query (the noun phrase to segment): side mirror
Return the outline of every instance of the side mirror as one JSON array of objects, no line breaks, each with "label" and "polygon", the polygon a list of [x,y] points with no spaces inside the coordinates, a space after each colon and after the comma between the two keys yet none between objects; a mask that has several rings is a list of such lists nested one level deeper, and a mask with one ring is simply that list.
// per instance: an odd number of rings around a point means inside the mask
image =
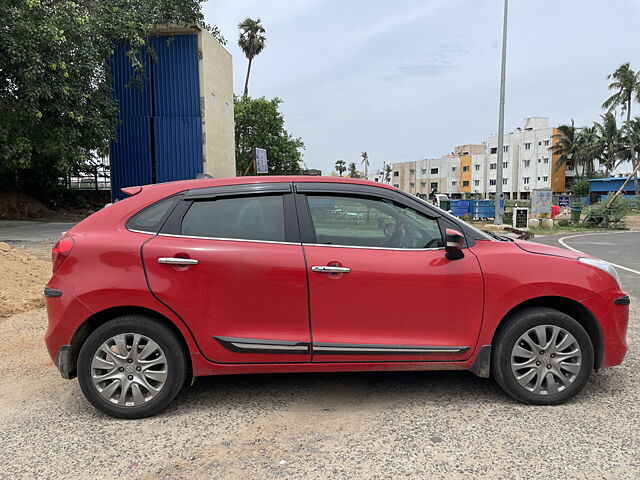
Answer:
[{"label": "side mirror", "polygon": [[464,241],[464,237],[462,233],[456,230],[447,228],[445,235],[445,250],[446,252],[445,257],[450,260],[455,260],[463,258],[464,254],[462,248]]}]

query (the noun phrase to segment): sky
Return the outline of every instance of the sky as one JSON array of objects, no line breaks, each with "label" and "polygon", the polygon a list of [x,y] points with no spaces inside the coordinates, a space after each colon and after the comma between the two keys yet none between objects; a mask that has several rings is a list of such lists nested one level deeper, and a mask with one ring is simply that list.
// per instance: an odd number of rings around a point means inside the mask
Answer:
[{"label": "sky", "polygon": [[[266,48],[253,62],[248,93],[253,97],[281,98],[287,131],[305,141],[304,164],[329,174],[338,159],[359,164],[361,151],[367,150],[372,169],[381,169],[383,164],[447,155],[457,145],[482,142],[497,133],[503,1],[492,0],[209,0],[203,7],[207,23],[218,25],[228,42],[226,47],[233,55],[234,91],[241,94],[248,62],[237,45],[238,23],[247,17],[260,18],[266,30]],[[509,7],[505,120],[506,133],[515,130],[526,116],[548,116],[553,127],[574,120],[579,127],[600,119],[602,101],[608,96],[607,75],[625,61],[640,70],[640,0],[511,0]]]}]

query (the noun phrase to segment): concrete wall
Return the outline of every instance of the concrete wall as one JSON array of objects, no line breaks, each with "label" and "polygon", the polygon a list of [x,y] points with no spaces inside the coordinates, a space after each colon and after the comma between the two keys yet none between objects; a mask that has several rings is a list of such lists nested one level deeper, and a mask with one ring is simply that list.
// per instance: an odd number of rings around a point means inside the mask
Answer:
[{"label": "concrete wall", "polygon": [[201,108],[203,125],[203,172],[216,177],[231,177],[236,176],[233,88],[232,55],[206,31],[202,30],[199,35]]}]

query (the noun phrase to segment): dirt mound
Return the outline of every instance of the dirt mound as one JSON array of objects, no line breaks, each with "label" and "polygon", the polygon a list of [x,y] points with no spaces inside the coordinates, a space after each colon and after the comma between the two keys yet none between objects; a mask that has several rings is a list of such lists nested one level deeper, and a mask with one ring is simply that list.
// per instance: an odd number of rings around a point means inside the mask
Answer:
[{"label": "dirt mound", "polygon": [[0,241],[0,300],[0,320],[15,314],[44,306],[43,289],[45,284],[51,276],[51,264],[32,255]]},{"label": "dirt mound", "polygon": [[40,202],[22,193],[0,193],[0,219],[27,220],[45,218],[51,217],[54,213]]}]

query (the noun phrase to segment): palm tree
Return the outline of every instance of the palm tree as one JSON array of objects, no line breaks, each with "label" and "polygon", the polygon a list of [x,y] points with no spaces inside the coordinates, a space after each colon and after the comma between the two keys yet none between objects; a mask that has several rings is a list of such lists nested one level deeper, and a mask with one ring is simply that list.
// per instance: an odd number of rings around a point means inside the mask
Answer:
[{"label": "palm tree", "polygon": [[341,178],[343,173],[344,172],[345,172],[347,168],[346,167],[346,163],[342,160],[337,160],[335,164],[335,168]]},{"label": "palm tree", "polygon": [[601,116],[602,123],[595,122],[594,125],[598,133],[600,144],[600,163],[604,166],[607,178],[620,162],[621,133],[617,126],[615,115],[609,111]]},{"label": "palm tree", "polygon": [[580,130],[578,134],[578,148],[576,153],[577,163],[583,165],[587,177],[592,178],[595,173],[595,162],[600,159],[601,155],[602,146],[596,125],[589,127],[585,127]]},{"label": "palm tree", "polygon": [[368,173],[369,162],[368,157],[368,153],[365,151],[364,150],[361,154],[362,159],[361,164],[365,165],[364,166],[364,170],[365,178],[367,177]]},{"label": "palm tree", "polygon": [[388,183],[390,183],[392,168],[390,164],[385,164],[383,169],[385,182]]},{"label": "palm tree", "polygon": [[349,170],[349,177],[352,178],[359,178],[358,172],[357,171],[357,167],[354,161],[351,163],[350,163],[348,168]]},{"label": "palm tree", "polygon": [[252,62],[255,57],[262,52],[265,47],[266,37],[264,34],[265,30],[259,18],[255,20],[246,17],[238,26],[240,33],[238,41],[238,44],[247,58],[248,60],[248,66],[244,88],[244,97],[248,96],[248,85]]},{"label": "palm tree", "polygon": [[[629,143],[629,148],[632,170],[634,170],[637,162],[635,155],[634,140],[632,132],[631,117],[631,109],[634,99],[640,102],[640,72],[634,72],[631,68],[629,62],[623,64],[607,77],[611,82],[608,87],[611,91],[617,91],[607,99],[602,106],[610,112],[620,106],[623,114],[626,113],[627,140]],[[634,185],[635,195],[639,194],[637,174],[634,177]]]},{"label": "palm tree", "polygon": [[551,150],[553,155],[558,155],[558,158],[554,167],[556,171],[564,165],[573,165],[577,172],[577,164],[579,160],[577,155],[579,147],[579,129],[575,128],[573,118],[571,121],[571,125],[561,125],[557,128],[558,132],[552,136],[554,140]]}]

